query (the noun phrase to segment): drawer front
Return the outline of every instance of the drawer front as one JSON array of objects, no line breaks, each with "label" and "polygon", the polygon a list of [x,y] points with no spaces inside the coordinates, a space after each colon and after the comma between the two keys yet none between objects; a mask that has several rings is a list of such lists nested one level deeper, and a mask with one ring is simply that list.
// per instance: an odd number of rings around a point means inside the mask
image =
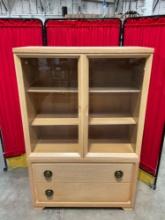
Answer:
[{"label": "drawer front", "polygon": [[[130,201],[131,189],[131,184],[129,183],[76,183],[57,183],[53,184],[49,183],[46,184],[37,182],[36,185],[37,201],[40,202],[94,202],[128,202]],[[53,196],[52,194],[51,196],[52,192],[53,190]]]},{"label": "drawer front", "polygon": [[45,164],[41,163],[36,163],[38,164],[32,164],[33,177],[35,180],[35,182],[68,182],[103,182],[115,182],[113,183],[120,182],[131,182],[132,180],[133,167],[134,165],[130,163],[128,164],[117,163],[111,164],[104,164],[98,163],[100,164],[88,163],[83,164],[81,163],[73,163],[69,164],[65,163],[53,164],[49,163]]}]

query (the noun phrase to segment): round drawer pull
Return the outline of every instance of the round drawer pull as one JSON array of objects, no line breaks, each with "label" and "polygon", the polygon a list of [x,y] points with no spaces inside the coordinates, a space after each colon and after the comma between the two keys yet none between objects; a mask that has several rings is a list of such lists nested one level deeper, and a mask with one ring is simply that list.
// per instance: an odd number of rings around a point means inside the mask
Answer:
[{"label": "round drawer pull", "polygon": [[124,174],[123,171],[119,170],[117,170],[117,172],[116,170],[114,174],[116,178],[117,179],[121,179],[122,178]]},{"label": "round drawer pull", "polygon": [[53,174],[52,171],[48,170],[45,170],[44,173],[44,177],[48,179],[49,178],[51,178]]},{"label": "round drawer pull", "polygon": [[54,191],[50,189],[46,189],[48,190],[45,190],[45,195],[48,197],[52,197],[54,193]]}]

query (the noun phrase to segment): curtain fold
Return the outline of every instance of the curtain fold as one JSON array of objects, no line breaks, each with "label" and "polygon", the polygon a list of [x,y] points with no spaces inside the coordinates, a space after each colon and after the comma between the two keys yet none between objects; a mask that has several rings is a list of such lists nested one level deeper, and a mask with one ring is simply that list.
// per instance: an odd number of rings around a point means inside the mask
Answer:
[{"label": "curtain fold", "polygon": [[124,46],[144,46],[153,47],[155,50],[149,90],[148,101],[147,106],[145,123],[143,139],[142,144],[141,163],[141,167],[152,174],[156,176],[159,159],[160,154],[163,131],[164,126],[165,122],[165,40],[165,17],[160,17],[154,18],[130,18],[126,20],[124,28]]},{"label": "curtain fold", "polygon": [[50,47],[52,45],[57,46],[115,46],[119,45],[120,27],[121,24],[119,19],[91,20],[53,20],[49,19],[51,20],[47,20],[46,24],[47,38],[47,42]]},{"label": "curtain fold", "polygon": [[25,46],[29,46],[42,45],[42,25],[41,21],[37,20],[9,19],[0,19],[0,102],[1,100],[0,109],[0,128],[2,132],[5,154],[6,157],[15,156],[19,155],[25,152],[24,143],[22,124],[19,103],[17,87],[15,70],[12,51],[12,47]]}]

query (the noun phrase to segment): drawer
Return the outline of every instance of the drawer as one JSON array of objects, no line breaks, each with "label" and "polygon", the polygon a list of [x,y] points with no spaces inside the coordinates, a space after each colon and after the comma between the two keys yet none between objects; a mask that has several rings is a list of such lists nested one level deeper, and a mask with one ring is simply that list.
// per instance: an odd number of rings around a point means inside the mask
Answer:
[{"label": "drawer", "polygon": [[[57,163],[59,164],[55,163],[54,164],[50,163],[42,164],[44,163],[38,163],[36,164],[32,164],[33,177],[36,183],[37,182],[55,182],[75,182],[73,183],[80,182],[103,182],[130,182],[132,181],[133,167],[133,163],[129,163],[125,164],[121,163],[107,163],[109,164],[103,163],[98,163],[100,164],[92,163]],[[122,175],[121,179],[120,175]]]},{"label": "drawer", "polygon": [[[131,184],[129,183],[77,183],[79,182],[73,183],[63,183],[65,182],[59,183],[50,183],[46,184],[37,182],[39,183],[36,183],[36,193],[37,201],[40,202],[51,202],[49,203],[56,202],[128,202],[130,201],[131,189]],[[52,197],[50,191],[46,191],[47,190],[53,190],[53,194]],[[46,192],[47,192],[49,196],[46,195]]]}]

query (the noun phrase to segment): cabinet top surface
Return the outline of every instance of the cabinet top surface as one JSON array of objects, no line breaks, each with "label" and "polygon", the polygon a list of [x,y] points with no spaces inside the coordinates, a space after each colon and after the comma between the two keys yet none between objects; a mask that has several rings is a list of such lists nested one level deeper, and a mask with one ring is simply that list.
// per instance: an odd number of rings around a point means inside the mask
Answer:
[{"label": "cabinet top surface", "polygon": [[38,46],[34,46],[32,47],[23,47],[13,48],[13,52],[16,54],[42,54],[65,53],[72,54],[70,53],[79,54],[83,54],[81,53],[90,54],[96,53],[98,54],[102,53],[107,54],[105,53],[112,54],[151,54],[155,51],[154,50],[153,48],[145,47],[103,47],[60,47]]}]

